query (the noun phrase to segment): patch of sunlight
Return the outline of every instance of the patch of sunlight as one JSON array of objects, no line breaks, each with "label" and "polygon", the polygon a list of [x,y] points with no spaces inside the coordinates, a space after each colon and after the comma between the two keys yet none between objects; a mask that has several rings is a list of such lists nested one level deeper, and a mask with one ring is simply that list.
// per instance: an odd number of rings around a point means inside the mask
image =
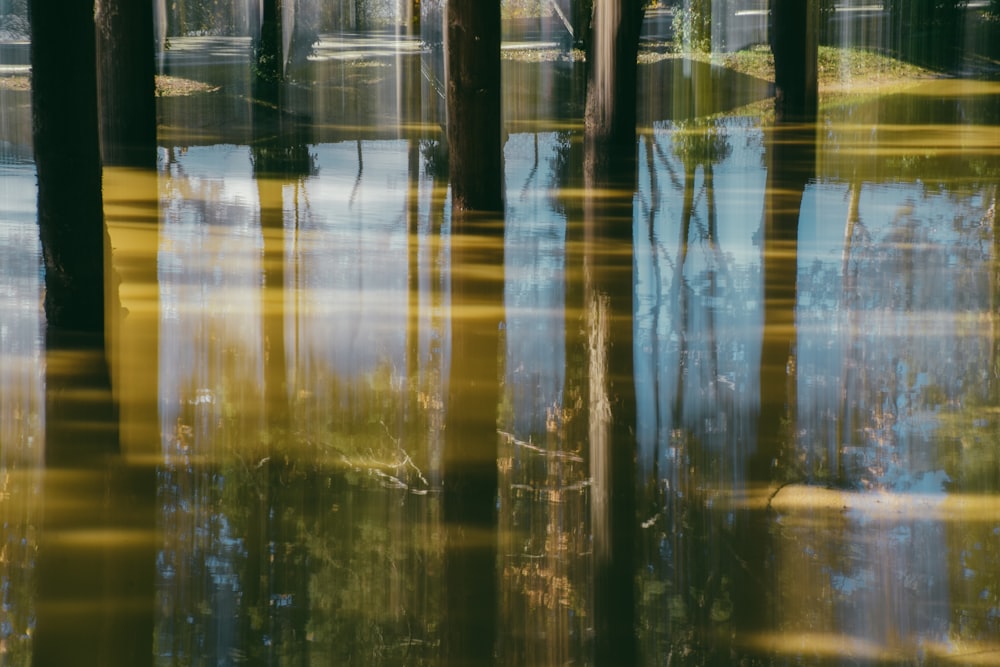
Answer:
[{"label": "patch of sunlight", "polygon": [[935,664],[946,664],[961,665],[969,667],[978,666],[1000,666],[1000,643],[967,642],[960,640],[949,644],[937,642],[924,642],[922,647],[927,655],[933,658]]},{"label": "patch of sunlight", "polygon": [[97,528],[93,529],[73,529],[47,532],[45,537],[46,545],[78,548],[83,547],[103,547],[114,546],[145,545],[153,543],[156,538],[156,531],[152,529],[145,530],[133,529]]},{"label": "patch of sunlight", "polygon": [[1000,514],[1000,495],[984,494],[906,493],[845,491],[798,484],[790,484],[776,491],[770,501],[770,507],[780,514],[820,511],[839,512],[849,511],[859,513],[873,519],[892,520],[915,520],[953,522],[980,522],[995,521]]},{"label": "patch of sunlight", "polygon": [[813,632],[770,632],[753,635],[745,641],[749,648],[771,653],[793,656],[807,655],[825,658],[847,657],[857,660],[888,662],[901,657],[898,653],[869,640],[844,634]]}]

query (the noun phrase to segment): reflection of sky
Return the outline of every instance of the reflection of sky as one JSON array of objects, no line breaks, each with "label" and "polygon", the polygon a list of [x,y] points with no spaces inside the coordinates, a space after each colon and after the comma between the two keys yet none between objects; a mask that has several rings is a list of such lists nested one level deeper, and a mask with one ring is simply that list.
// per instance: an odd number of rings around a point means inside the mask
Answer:
[{"label": "reflection of sky", "polygon": [[[683,161],[673,153],[669,131],[658,131],[642,139],[656,141],[655,175],[644,163],[640,168],[636,213],[635,362],[637,397],[637,427],[640,465],[648,470],[658,460],[662,472],[670,453],[671,434],[680,429],[688,430],[710,450],[726,452],[727,467],[755,442],[752,426],[756,411],[760,340],[760,251],[756,241],[761,222],[765,178],[758,131],[735,125],[727,129],[730,156],[713,167],[714,189],[705,188],[704,166],[697,167],[693,181],[693,209],[687,257],[679,267],[685,176]],[[708,233],[710,199],[717,211],[716,242],[709,242]]]},{"label": "reflection of sky", "polygon": [[356,381],[384,366],[401,375],[406,367],[406,347],[408,288],[408,234],[406,216],[407,172],[406,141],[326,144],[314,148],[319,175],[304,181],[297,222],[298,238],[296,243],[298,303],[297,316],[302,323],[296,345],[306,376],[300,379],[308,387],[312,373],[333,373],[345,381]]},{"label": "reflection of sky", "polygon": [[[800,425],[814,443],[835,447],[836,419],[850,420],[849,412],[877,409],[883,413],[879,424],[867,423],[864,432],[845,433],[845,442],[853,456],[846,463],[855,477],[904,491],[938,467],[934,437],[941,400],[956,401],[983,381],[981,370],[988,364],[990,344],[979,327],[980,316],[990,312],[989,276],[991,269],[990,247],[978,225],[982,214],[977,198],[954,198],[945,194],[925,192],[921,183],[861,184],[857,221],[845,264],[845,230],[850,190],[844,184],[820,182],[805,189],[800,233],[799,338],[798,352]],[[852,406],[841,405],[843,391],[848,392]]]},{"label": "reflection of sky", "polygon": [[[939,415],[971,398],[984,399],[992,343],[983,323],[991,318],[992,230],[982,226],[987,203],[981,193],[958,195],[903,181],[852,185],[820,178],[810,182],[803,194],[799,231],[796,359],[795,455],[782,463],[791,479],[942,497],[947,478],[941,462],[949,444],[939,442]],[[702,164],[696,171],[689,254],[682,271],[677,270],[684,173],[680,160],[671,153],[669,135],[653,134],[662,149],[654,176],[644,163],[640,168],[636,215],[636,267],[635,340],[639,461],[648,470],[656,460],[660,477],[680,498],[686,489],[674,485],[678,456],[706,488],[725,481],[714,472],[718,459],[696,458],[696,451],[721,451],[739,476],[739,454],[754,437],[760,358],[760,247],[757,241],[766,175],[761,147],[749,132],[727,127],[732,154],[714,166],[719,238],[717,249],[706,240],[708,197]],[[951,603],[964,592],[950,589],[950,529],[943,521],[872,519],[862,512],[844,512],[837,530],[813,531],[793,515],[777,534],[784,540],[780,568],[791,583],[783,587],[782,610],[791,632],[799,625],[798,610],[808,610],[806,632],[819,627],[883,647],[914,641],[947,641],[951,627]],[[852,194],[857,195],[857,223],[844,245]],[[684,531],[680,522],[666,530]]]},{"label": "reflection of sky", "polygon": [[261,297],[261,236],[256,193],[250,169],[249,153],[244,146],[191,147],[168,162],[161,177],[162,226],[158,265],[161,313],[160,336],[160,416],[165,435],[170,433],[186,405],[197,405],[196,413],[206,420],[203,425],[208,429],[225,404],[253,399],[245,394],[259,389],[262,382]]},{"label": "reflection of sky", "polygon": [[505,234],[506,382],[512,405],[514,423],[510,425],[515,436],[525,438],[545,432],[547,411],[557,416],[562,407],[563,385],[565,378],[565,218],[553,210],[549,197],[551,165],[556,158],[556,134],[540,135],[517,134],[509,136],[506,147],[507,204]]},{"label": "reflection of sky", "polygon": [[0,166],[0,240],[0,383],[0,464],[23,462],[41,462],[41,440],[39,431],[44,405],[41,396],[42,389],[41,290],[41,264],[39,234],[36,219],[36,191],[34,166],[27,164]]},{"label": "reflection of sky", "polygon": [[42,326],[39,234],[35,218],[36,187],[34,166],[30,164],[0,164],[0,495],[3,499],[0,511],[0,610],[0,644],[9,656],[30,655],[31,636],[35,628],[34,589],[34,570],[37,548],[38,515],[41,467],[44,461],[44,359],[42,343]]}]

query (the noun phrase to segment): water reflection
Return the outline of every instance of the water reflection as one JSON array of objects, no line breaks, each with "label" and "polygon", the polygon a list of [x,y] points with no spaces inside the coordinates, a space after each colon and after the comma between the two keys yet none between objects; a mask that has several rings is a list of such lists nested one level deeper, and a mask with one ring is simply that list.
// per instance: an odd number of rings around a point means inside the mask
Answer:
[{"label": "water reflection", "polygon": [[[147,604],[156,664],[319,662],[438,665],[450,632],[474,628],[479,660],[499,664],[596,664],[610,632],[637,638],[637,664],[996,662],[1000,625],[998,395],[997,88],[991,84],[947,81],[827,108],[820,127],[797,132],[764,127],[757,118],[704,116],[717,99],[759,95],[760,81],[721,83],[709,66],[647,70],[647,82],[707,86],[676,105],[646,94],[635,181],[624,190],[582,180],[583,143],[573,121],[574,66],[506,65],[516,86],[534,92],[510,106],[506,161],[507,206],[502,237],[473,234],[452,218],[439,158],[438,107],[417,105],[400,128],[392,111],[435,98],[430,81],[404,83],[395,66],[413,74],[427,54],[373,53],[345,65],[331,57],[316,64],[320,92],[280,98],[288,115],[269,120],[239,97],[169,98],[160,106],[166,120],[152,200],[109,216],[125,303],[117,346],[122,420],[151,419],[153,427],[122,423],[123,455],[156,454],[155,556]],[[37,238],[30,172],[5,165],[2,180],[9,216],[0,225],[1,471],[4,481],[4,646],[15,663],[32,650],[36,550],[71,542],[38,538],[39,476],[45,429]],[[181,40],[170,70],[226,79],[226,64],[199,65]],[[54,509],[79,488],[50,476]],[[156,396],[155,409],[124,410],[132,396]],[[456,468],[473,489],[447,499]],[[140,258],[129,237],[141,235],[154,251]],[[105,502],[93,477],[92,500]],[[136,327],[150,318],[155,335]]]},{"label": "water reflection", "polygon": [[0,201],[4,202],[4,219],[0,221],[0,388],[0,520],[2,527],[0,546],[0,604],[3,610],[0,639],[4,660],[13,665],[30,665],[33,648],[32,640],[36,627],[36,575],[38,536],[41,520],[41,485],[45,446],[45,400],[43,379],[39,372],[44,363],[40,316],[40,244],[34,220],[34,175],[30,164],[0,162]]}]

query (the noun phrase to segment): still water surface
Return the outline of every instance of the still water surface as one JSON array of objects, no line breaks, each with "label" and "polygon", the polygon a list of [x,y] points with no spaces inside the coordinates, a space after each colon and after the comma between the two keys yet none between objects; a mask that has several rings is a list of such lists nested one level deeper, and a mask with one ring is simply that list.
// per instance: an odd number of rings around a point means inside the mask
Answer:
[{"label": "still water surface", "polygon": [[[446,594],[449,527],[441,498],[455,446],[444,427],[465,428],[447,409],[495,367],[499,401],[467,451],[496,450],[493,535],[495,561],[469,589],[496,586],[482,617],[494,627],[496,665],[594,664],[595,629],[609,616],[631,619],[641,664],[1000,664],[1000,249],[995,219],[1000,160],[1000,85],[937,79],[891,94],[871,93],[825,108],[816,127],[774,131],[737,107],[767,94],[767,85],[678,60],[645,71],[635,189],[585,192],[575,75],[570,63],[507,63],[506,209],[502,234],[477,236],[459,229],[448,204],[431,69],[418,55],[396,52],[314,63],[310,88],[285,93],[294,122],[262,120],[234,66],[206,65],[178,46],[173,72],[231,89],[161,101],[161,141],[155,173],[107,171],[105,201],[121,307],[110,307],[112,384],[119,411],[103,410],[110,396],[94,382],[94,354],[45,347],[32,163],[17,157],[24,100],[5,92],[4,218],[0,227],[0,506],[2,513],[0,651],[9,665],[92,656],[92,664],[438,664],[442,639],[461,611]],[[622,529],[636,544],[616,585],[634,589],[633,610],[602,609],[594,586],[609,548],[604,535]],[[630,489],[615,488],[602,469],[621,445],[635,452]],[[631,232],[596,242],[588,231],[621,209],[631,212]],[[635,513],[623,518],[609,496],[632,497]],[[280,169],[264,167],[275,144],[286,155]],[[470,335],[496,344],[469,348]]]}]

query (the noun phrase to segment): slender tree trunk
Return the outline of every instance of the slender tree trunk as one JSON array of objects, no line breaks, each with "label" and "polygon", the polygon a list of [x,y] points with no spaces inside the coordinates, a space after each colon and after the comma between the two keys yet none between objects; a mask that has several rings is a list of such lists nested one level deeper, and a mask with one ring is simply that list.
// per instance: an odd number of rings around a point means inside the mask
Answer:
[{"label": "slender tree trunk", "polygon": [[817,116],[818,98],[817,60],[818,56],[818,21],[817,0],[773,0],[774,30],[772,43],[775,65],[775,118],[777,122],[814,122]]},{"label": "slender tree trunk", "polygon": [[103,164],[116,166],[155,167],[156,133],[154,23],[152,2],[128,0],[97,0],[95,15],[97,36],[99,99],[101,115],[101,141]]},{"label": "slender tree trunk", "polygon": [[99,139],[95,35],[92,0],[33,0],[29,5],[31,17],[32,104],[33,136],[38,183],[38,216],[45,267],[45,312],[50,327],[102,332],[104,325],[104,258],[106,234],[103,222]]},{"label": "slender tree trunk", "polygon": [[504,206],[503,183],[500,44],[501,40],[500,0],[448,0],[447,5],[447,94],[449,155],[453,208],[461,210],[502,211]]}]

